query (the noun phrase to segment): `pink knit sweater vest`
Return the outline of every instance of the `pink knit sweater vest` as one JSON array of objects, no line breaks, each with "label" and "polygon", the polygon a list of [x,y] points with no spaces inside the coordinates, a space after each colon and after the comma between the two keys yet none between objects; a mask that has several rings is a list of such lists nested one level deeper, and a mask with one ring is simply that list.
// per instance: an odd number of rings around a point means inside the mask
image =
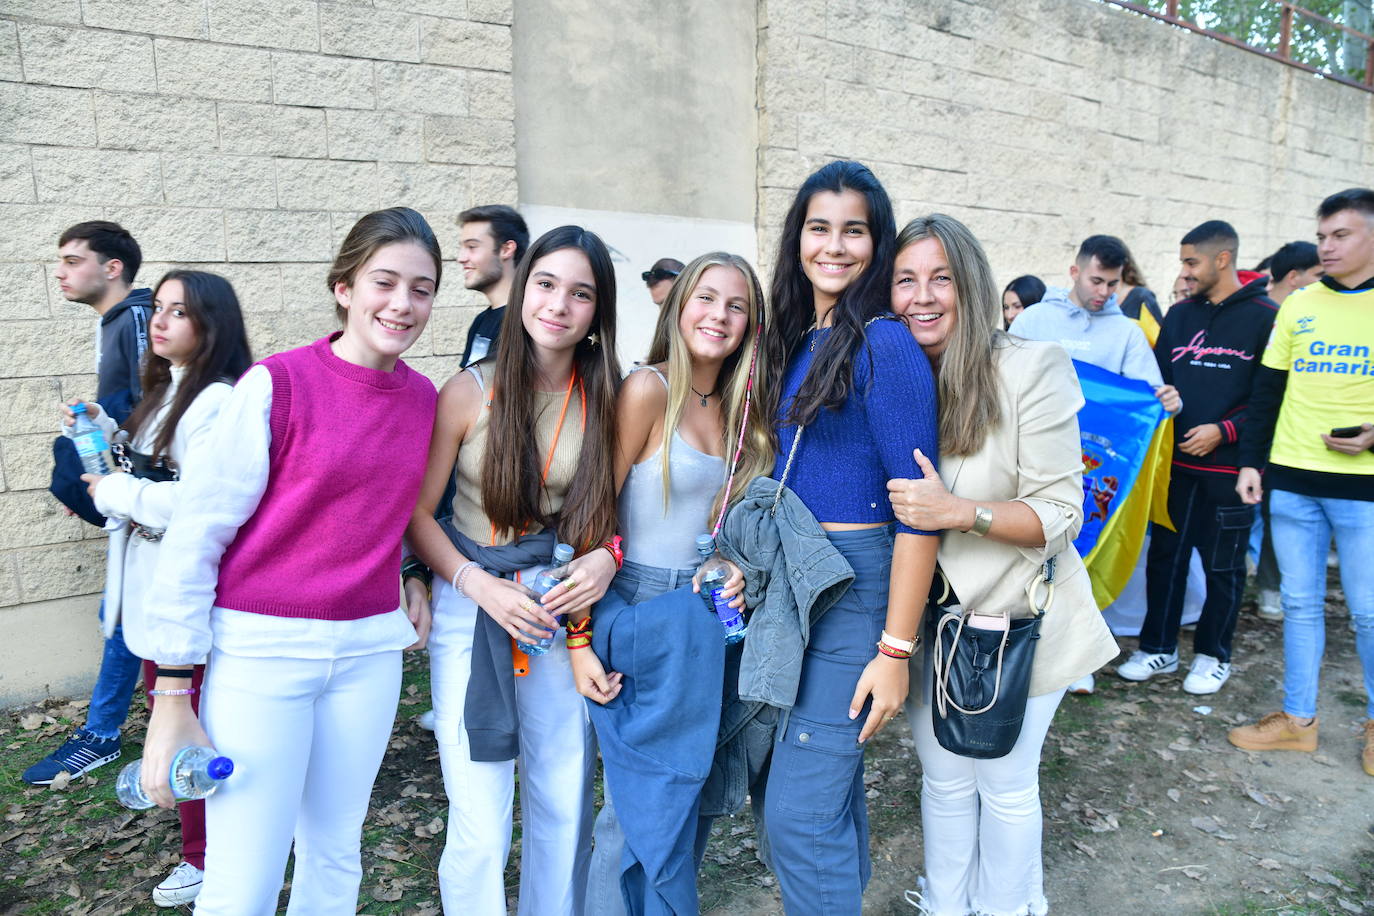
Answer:
[{"label": "pink knit sweater vest", "polygon": [[437,397],[433,383],[398,360],[393,372],[376,371],[341,360],[331,350],[329,337],[308,346],[275,355],[261,361],[272,377],[270,468],[267,487],[258,507],[226,551],[219,567],[217,606],[281,617],[350,620],[389,612],[397,608],[401,539],[415,504],[424,474]]}]

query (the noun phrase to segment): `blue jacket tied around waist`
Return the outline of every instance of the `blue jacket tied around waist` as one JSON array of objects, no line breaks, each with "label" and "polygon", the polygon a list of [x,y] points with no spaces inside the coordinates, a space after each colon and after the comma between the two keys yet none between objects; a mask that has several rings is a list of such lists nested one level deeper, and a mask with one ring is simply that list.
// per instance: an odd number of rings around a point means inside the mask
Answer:
[{"label": "blue jacket tied around waist", "polygon": [[588,701],[589,712],[600,743],[606,783],[626,838],[621,883],[628,914],[685,914],[698,912],[693,851],[699,797],[714,756],[718,731],[724,659],[723,630],[717,618],[706,610],[700,597],[687,586],[632,606],[611,591],[596,607],[593,648],[607,669],[623,673],[621,694],[604,706]]}]

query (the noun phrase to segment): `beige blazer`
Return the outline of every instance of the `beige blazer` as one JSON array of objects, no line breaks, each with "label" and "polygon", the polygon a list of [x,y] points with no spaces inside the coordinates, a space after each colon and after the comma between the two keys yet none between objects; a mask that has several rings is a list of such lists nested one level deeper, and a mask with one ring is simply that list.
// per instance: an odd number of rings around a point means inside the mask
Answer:
[{"label": "beige blazer", "polygon": [[[940,477],[954,495],[981,502],[1018,500],[1036,511],[1046,532],[1044,548],[1021,548],[955,530],[942,532],[937,560],[964,608],[995,614],[1009,607],[1018,618],[1032,615],[1026,592],[1048,556],[1058,555],[1053,601],[1044,618],[1032,672],[1030,696],[1053,693],[1115,658],[1118,648],[1095,603],[1086,569],[1072,543],[1082,524],[1082,456],[1077,414],[1084,401],[1071,359],[1058,344],[1007,337],[994,348],[1001,389],[1002,423],[989,434],[983,448],[972,456],[941,458]],[[920,697],[921,652],[913,657],[912,698]]]}]

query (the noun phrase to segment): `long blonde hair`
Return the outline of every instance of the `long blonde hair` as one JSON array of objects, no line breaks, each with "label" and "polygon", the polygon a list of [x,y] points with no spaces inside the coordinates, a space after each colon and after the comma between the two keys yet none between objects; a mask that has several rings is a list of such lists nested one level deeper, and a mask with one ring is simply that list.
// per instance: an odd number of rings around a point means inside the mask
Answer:
[{"label": "long blonde hair", "polygon": [[949,340],[938,362],[939,438],[941,455],[968,456],[980,451],[989,432],[1002,424],[999,378],[993,360],[993,345],[1008,336],[999,328],[1002,319],[1000,298],[986,254],[977,239],[963,223],[951,216],[937,213],[911,220],[898,234],[897,253],[917,242],[931,237],[941,244],[953,276],[957,303],[957,317]]},{"label": "long blonde hair", "polygon": [[[745,277],[748,294],[748,329],[738,348],[723,362],[717,381],[723,424],[724,456],[728,468],[734,459],[737,443],[741,443],[741,452],[729,498],[731,506],[739,500],[753,478],[771,473],[776,449],[767,383],[762,360],[767,358],[762,339],[772,325],[765,315],[766,305],[758,278],[749,263],[740,256],[724,252],[710,252],[695,259],[681,271],[664,301],[647,362],[651,364],[667,361],[668,399],[665,407],[660,455],[665,511],[669,503],[671,483],[670,470],[672,440],[680,424],[691,389],[691,355],[679,329],[680,314],[706,271],[713,266],[733,267]],[[710,531],[726,497],[724,485],[715,497],[706,530]],[[747,395],[752,398],[742,442],[740,438]],[[757,349],[760,359],[756,366],[754,356]]]}]

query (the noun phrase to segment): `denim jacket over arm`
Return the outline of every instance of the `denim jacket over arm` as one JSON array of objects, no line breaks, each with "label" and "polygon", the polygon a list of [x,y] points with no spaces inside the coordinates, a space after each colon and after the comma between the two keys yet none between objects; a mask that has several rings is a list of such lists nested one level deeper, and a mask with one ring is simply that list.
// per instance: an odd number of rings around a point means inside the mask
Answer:
[{"label": "denim jacket over arm", "polygon": [[790,489],[785,488],[773,512],[779,482],[762,476],[751,483],[743,500],[730,510],[717,542],[723,555],[740,567],[745,577],[745,602],[751,613],[748,637],[737,651],[732,647],[728,654],[717,750],[711,773],[702,792],[701,814],[722,815],[738,812],[767,761],[779,713],[794,706],[799,686],[801,665],[811,627],[839,598],[854,579],[853,569],[832,544],[810,511]]}]

